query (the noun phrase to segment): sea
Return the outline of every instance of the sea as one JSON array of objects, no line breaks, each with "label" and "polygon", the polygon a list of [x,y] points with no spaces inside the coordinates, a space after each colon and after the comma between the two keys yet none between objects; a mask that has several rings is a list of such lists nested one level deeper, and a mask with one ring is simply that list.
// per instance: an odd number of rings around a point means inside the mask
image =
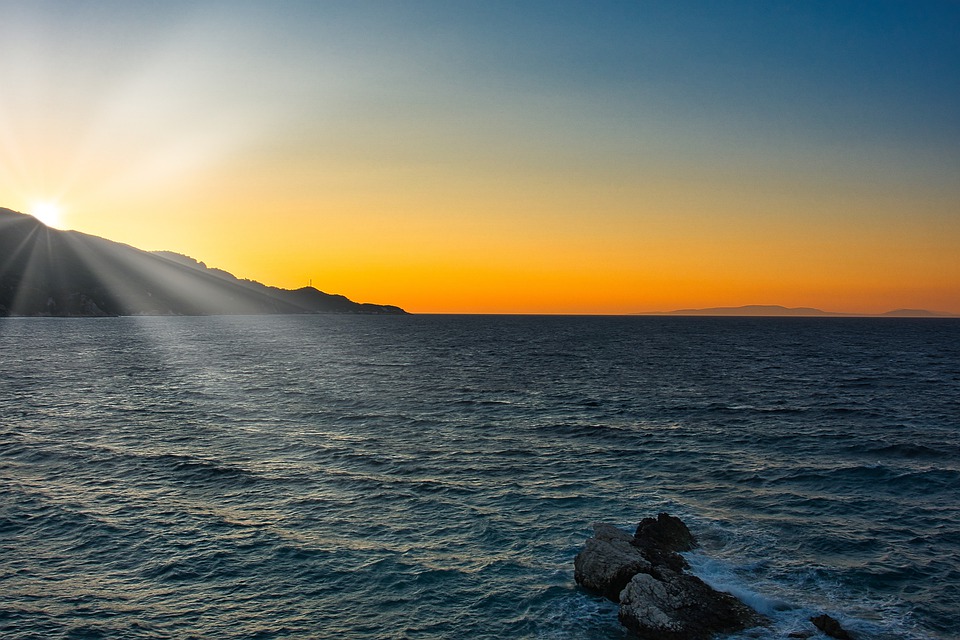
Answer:
[{"label": "sea", "polygon": [[808,618],[827,612],[860,640],[939,640],[960,637],[960,319],[313,315],[240,317],[0,318],[0,637],[5,639],[278,638],[440,639],[445,638],[626,639],[614,605],[576,586],[572,561],[598,521],[633,530],[640,519],[666,512],[684,519],[701,545],[687,556],[695,574],[769,615],[772,624],[731,638],[786,638],[814,630]]}]

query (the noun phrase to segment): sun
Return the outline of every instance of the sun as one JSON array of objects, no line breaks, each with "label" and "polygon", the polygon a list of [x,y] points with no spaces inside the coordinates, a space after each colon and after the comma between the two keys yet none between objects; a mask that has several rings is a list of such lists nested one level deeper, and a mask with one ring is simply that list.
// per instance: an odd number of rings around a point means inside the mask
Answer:
[{"label": "sun", "polygon": [[30,215],[49,227],[59,228],[63,221],[63,213],[62,208],[58,203],[50,201],[34,202],[29,211]]}]

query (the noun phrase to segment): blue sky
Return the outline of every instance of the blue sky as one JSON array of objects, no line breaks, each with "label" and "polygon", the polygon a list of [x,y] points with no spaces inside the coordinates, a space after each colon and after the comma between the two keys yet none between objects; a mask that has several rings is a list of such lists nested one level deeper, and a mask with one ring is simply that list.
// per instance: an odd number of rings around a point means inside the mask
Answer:
[{"label": "blue sky", "polygon": [[[452,310],[426,301],[452,299],[456,272],[492,300],[484,309],[515,310],[516,301],[492,302],[496,279],[515,278],[526,287],[563,290],[559,283],[590,270],[573,303],[555,309],[647,310],[657,306],[796,301],[796,305],[946,304],[960,295],[960,274],[948,255],[960,236],[960,3],[870,1],[484,2],[0,2],[0,205],[26,210],[36,200],[59,200],[67,225],[150,248],[179,249],[231,270],[286,286],[307,272],[341,290],[386,300],[410,295],[423,309]],[[612,279],[622,289],[661,291],[660,296],[600,299],[591,293]],[[263,234],[259,215],[265,209],[300,234]],[[392,278],[387,263],[413,265],[403,277],[415,290],[376,287]],[[905,274],[884,295],[870,273]],[[750,274],[778,273],[783,289],[761,276],[748,286]],[[231,228],[232,242],[218,242],[214,229]],[[827,286],[824,270],[848,283]],[[938,274],[937,294],[924,284]],[[272,242],[283,261],[261,247]]]}]

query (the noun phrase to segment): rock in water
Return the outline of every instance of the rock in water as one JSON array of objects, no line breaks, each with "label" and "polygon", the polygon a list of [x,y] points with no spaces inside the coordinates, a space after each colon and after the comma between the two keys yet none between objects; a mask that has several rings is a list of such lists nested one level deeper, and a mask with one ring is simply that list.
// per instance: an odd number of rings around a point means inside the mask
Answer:
[{"label": "rock in water", "polygon": [[714,590],[697,577],[673,572],[662,572],[658,578],[644,573],[635,575],[621,594],[619,621],[643,640],[705,640],[718,633],[731,633],[762,622],[759,615],[732,595]]},{"label": "rock in water", "polygon": [[826,614],[810,618],[810,621],[819,629],[828,636],[841,640],[853,640],[853,636],[841,626],[837,620]]},{"label": "rock in water", "polygon": [[636,545],[644,547],[651,547],[666,551],[679,552],[693,550],[697,545],[696,539],[682,520],[665,513],[660,513],[657,518],[645,518],[639,524],[634,536]]},{"label": "rock in water", "polygon": [[633,539],[630,534],[608,524],[599,523],[594,525],[594,536],[586,541],[584,548],[575,558],[575,580],[586,588],[600,593],[614,602],[619,602],[619,595],[635,574],[642,572],[651,572],[652,566],[632,543]]},{"label": "rock in water", "polygon": [[575,557],[575,579],[579,584],[620,604],[619,620],[640,638],[646,640],[704,640],[718,633],[730,633],[767,622],[765,618],[731,595],[714,590],[697,577],[685,574],[686,561],[676,552],[690,550],[696,546],[696,539],[680,519],[661,513],[656,519],[646,518],[640,524],[634,537],[610,524],[594,524],[594,537],[587,540],[583,550]]}]

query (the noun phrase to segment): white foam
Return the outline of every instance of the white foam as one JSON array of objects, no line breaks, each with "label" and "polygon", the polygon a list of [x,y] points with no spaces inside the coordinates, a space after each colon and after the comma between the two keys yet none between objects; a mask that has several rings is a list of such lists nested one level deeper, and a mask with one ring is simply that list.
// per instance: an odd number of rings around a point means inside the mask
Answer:
[{"label": "white foam", "polygon": [[762,638],[789,638],[791,633],[813,631],[810,618],[827,612],[856,636],[881,640],[930,640],[935,637],[918,631],[893,603],[847,601],[848,611],[832,610],[827,603],[844,600],[841,594],[819,580],[814,580],[821,595],[809,594],[810,598],[804,597],[802,591],[811,587],[809,583],[791,585],[769,580],[750,581],[737,571],[750,571],[760,565],[756,562],[746,563],[742,566],[698,552],[683,553],[690,565],[690,572],[715,589],[732,594],[771,620],[771,626],[747,630],[731,636],[731,640]]},{"label": "white foam", "polygon": [[760,592],[748,585],[740,578],[736,574],[732,566],[724,562],[699,553],[693,553],[684,554],[691,567],[691,572],[713,588],[733,595],[757,611],[769,617],[774,617],[780,612],[792,610],[799,607],[776,597]]}]

